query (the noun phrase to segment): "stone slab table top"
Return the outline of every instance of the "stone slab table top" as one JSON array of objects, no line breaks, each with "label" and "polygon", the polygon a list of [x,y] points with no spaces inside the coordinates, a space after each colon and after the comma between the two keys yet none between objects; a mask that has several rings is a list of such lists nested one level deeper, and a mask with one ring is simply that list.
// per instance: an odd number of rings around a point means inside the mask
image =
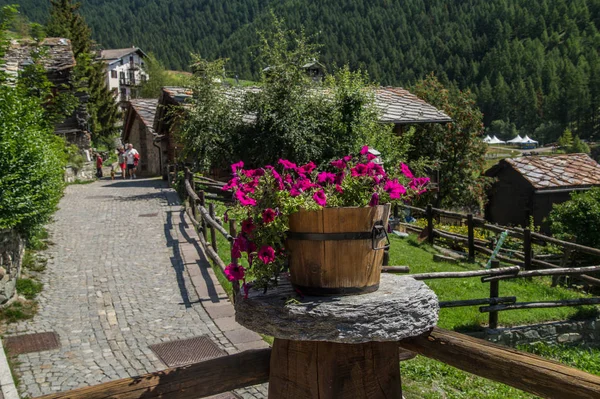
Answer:
[{"label": "stone slab table top", "polygon": [[439,304],[436,294],[424,283],[407,276],[396,276],[384,273],[381,277],[379,290],[368,294],[335,297],[299,296],[287,279],[282,279],[278,287],[270,289],[265,293],[261,290],[250,290],[248,298],[238,297],[236,301],[236,321],[251,330],[280,339],[300,341],[324,341],[342,343],[356,343],[397,341],[424,333],[436,325],[438,320]]}]

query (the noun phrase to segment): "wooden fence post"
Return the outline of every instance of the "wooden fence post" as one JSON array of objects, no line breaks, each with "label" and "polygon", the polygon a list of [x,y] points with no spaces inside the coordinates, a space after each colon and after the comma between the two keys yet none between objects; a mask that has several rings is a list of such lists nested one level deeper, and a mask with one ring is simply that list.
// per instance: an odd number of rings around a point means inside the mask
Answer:
[{"label": "wooden fence post", "polygon": [[[495,280],[490,282],[490,298],[499,298],[499,280]],[[489,318],[488,325],[490,329],[496,329],[498,324],[498,311],[493,311],[489,313]],[[499,268],[499,261],[494,259],[491,263],[491,269]]]},{"label": "wooden fence post", "polygon": [[[235,219],[229,219],[229,234],[235,239],[237,236],[236,222]],[[234,304],[236,296],[239,292],[239,281],[235,280],[232,282],[233,292],[234,292],[233,299]],[[231,262],[232,264],[236,264],[238,263],[238,259],[237,259],[232,256],[231,258]],[[234,241],[230,241],[231,249],[233,249]]]},{"label": "wooden fence post", "polygon": [[524,251],[524,266],[525,270],[531,270],[532,266],[532,257],[531,234],[531,230],[525,227],[524,232],[524,237],[523,241]]},{"label": "wooden fence post", "polygon": [[[202,234],[205,241],[207,240],[207,233],[206,229],[207,225],[205,220],[202,216],[200,221],[202,228]],[[199,193],[200,205],[204,208],[206,203],[205,202],[205,195],[203,190],[202,189]]]},{"label": "wooden fence post", "polygon": [[[185,168],[184,169],[184,179],[187,181],[191,180],[190,179],[189,177],[190,173],[189,169],[187,167]],[[189,196],[186,189],[185,188],[185,182],[184,185],[183,194],[184,192],[184,199],[183,197],[184,202],[189,199]]]},{"label": "wooden fence post", "polygon": [[467,217],[468,235],[468,255],[469,261],[473,262],[475,259],[475,253],[474,232],[473,215],[468,213]]},{"label": "wooden fence post", "polygon": [[[211,224],[210,228],[211,234],[211,244],[214,251],[218,253],[217,242],[216,233],[215,229]],[[216,220],[215,217],[214,204],[210,202],[209,207],[209,214],[212,220]]]},{"label": "wooden fence post", "polygon": [[433,212],[432,206],[433,205],[429,204],[427,205],[426,214],[428,226],[428,243],[433,246],[434,241]]}]

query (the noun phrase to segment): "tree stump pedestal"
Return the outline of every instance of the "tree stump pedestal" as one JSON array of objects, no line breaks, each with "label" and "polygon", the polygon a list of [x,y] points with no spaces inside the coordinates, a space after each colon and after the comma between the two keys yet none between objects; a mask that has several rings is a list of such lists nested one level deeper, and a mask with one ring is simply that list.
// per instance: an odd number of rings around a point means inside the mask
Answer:
[{"label": "tree stump pedestal", "polygon": [[423,283],[406,276],[382,274],[379,291],[361,295],[331,297],[299,296],[287,280],[282,280],[277,288],[264,292],[251,290],[246,300],[239,297],[236,303],[236,321],[254,331],[275,337],[271,358],[269,385],[269,398],[274,399],[350,399],[402,398],[400,374],[398,341],[423,334],[436,325],[438,317],[439,307],[436,295]]}]

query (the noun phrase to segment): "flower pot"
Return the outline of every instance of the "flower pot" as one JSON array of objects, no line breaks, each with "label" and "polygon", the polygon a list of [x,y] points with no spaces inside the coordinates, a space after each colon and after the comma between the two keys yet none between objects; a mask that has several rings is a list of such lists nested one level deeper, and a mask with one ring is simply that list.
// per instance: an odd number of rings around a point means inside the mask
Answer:
[{"label": "flower pot", "polygon": [[385,245],[388,243],[386,234],[390,209],[390,204],[371,207],[353,207],[327,208],[317,211],[300,211],[289,216],[289,229],[286,247],[289,252],[289,265],[292,284],[304,294],[324,296],[333,295],[351,295],[372,292],[378,290]]}]

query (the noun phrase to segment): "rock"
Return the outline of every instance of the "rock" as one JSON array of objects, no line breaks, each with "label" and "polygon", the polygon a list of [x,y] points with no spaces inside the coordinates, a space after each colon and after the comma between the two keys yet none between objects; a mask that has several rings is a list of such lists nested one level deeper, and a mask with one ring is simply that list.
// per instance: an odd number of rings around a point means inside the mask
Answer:
[{"label": "rock", "polygon": [[6,274],[6,269],[4,267],[0,267],[0,279],[4,277],[7,273]]},{"label": "rock", "polygon": [[582,336],[578,333],[567,333],[559,335],[557,339],[558,343],[569,343],[576,342],[582,339]]},{"label": "rock", "polygon": [[289,281],[281,281],[279,287],[270,290],[265,294],[260,291],[252,290],[246,300],[240,297],[236,300],[236,321],[251,330],[283,339],[306,341],[325,341],[343,343],[361,343],[373,341],[395,341],[422,334],[437,324],[439,305],[435,293],[422,282],[406,276],[398,276],[382,274],[379,290],[370,294],[331,297],[318,297],[312,296],[298,297]]}]

